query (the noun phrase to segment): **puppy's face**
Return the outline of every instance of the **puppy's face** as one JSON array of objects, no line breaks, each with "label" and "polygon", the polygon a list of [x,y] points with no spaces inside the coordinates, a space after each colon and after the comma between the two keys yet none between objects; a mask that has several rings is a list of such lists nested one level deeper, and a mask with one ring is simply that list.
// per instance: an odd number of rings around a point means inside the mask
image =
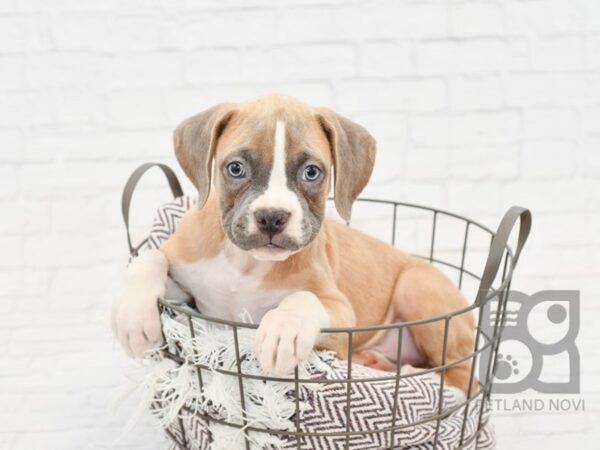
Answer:
[{"label": "puppy's face", "polygon": [[368,180],[372,168],[375,149],[374,140],[363,128],[327,110],[312,108],[288,97],[271,95],[247,103],[218,105],[210,110],[186,120],[175,132],[175,145],[177,156],[185,171],[199,189],[199,203],[201,207],[209,194],[211,169],[214,164],[214,184],[218,194],[222,224],[227,237],[237,246],[261,260],[284,260],[291,254],[300,250],[313,240],[318,233],[325,214],[325,208],[332,172],[335,167],[336,206],[342,217],[349,219],[351,205]]},{"label": "puppy's face", "polygon": [[274,117],[240,110],[237,117],[232,118],[217,147],[215,162],[215,182],[218,192],[224,230],[231,241],[241,249],[250,251],[257,259],[268,260],[285,259],[290,253],[298,251],[312,241],[318,232],[323,219],[330,182],[331,155],[326,137],[315,118],[297,111],[295,115],[286,110]]}]

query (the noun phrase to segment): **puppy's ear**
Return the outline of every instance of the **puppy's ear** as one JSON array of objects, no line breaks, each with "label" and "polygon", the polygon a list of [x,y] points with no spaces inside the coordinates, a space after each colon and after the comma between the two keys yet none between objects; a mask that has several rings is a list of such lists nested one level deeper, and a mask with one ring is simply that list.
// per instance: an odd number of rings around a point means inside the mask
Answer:
[{"label": "puppy's ear", "polygon": [[190,180],[198,190],[198,207],[202,208],[208,197],[211,185],[212,167],[212,162],[218,140],[235,111],[235,103],[222,103],[185,120],[174,130],[174,147],[177,160]]},{"label": "puppy's ear", "polygon": [[326,108],[317,108],[317,117],[329,141],[332,151],[334,167],[334,193],[336,209],[344,220],[349,221],[351,216],[352,205],[369,180],[373,168],[376,151],[376,141],[365,128],[338,114]]}]

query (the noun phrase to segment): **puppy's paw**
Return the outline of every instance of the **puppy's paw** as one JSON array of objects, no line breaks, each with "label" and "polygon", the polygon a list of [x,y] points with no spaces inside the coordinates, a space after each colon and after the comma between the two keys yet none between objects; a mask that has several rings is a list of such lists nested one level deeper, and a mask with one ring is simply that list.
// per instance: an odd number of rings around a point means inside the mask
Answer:
[{"label": "puppy's paw", "polygon": [[287,375],[299,364],[307,358],[317,341],[320,328],[302,315],[289,310],[274,309],[266,313],[261,322],[256,335],[256,355],[264,372],[278,376]]},{"label": "puppy's paw", "polygon": [[112,326],[114,334],[125,351],[130,357],[141,358],[145,352],[158,346],[162,340],[161,327],[157,305],[157,296],[148,290],[135,293],[126,291],[118,297],[113,306],[112,313]]},{"label": "puppy's paw", "polygon": [[162,341],[161,326],[157,304],[157,299],[165,293],[166,280],[168,267],[164,255],[157,250],[144,253],[132,262],[127,271],[125,285],[113,304],[111,318],[113,333],[125,351],[130,357],[141,358],[145,352],[157,347]]}]

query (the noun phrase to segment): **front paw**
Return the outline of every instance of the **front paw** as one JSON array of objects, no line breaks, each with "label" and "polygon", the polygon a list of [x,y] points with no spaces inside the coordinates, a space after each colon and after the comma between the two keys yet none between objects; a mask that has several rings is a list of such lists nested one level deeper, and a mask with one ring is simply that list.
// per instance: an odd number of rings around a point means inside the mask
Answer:
[{"label": "front paw", "polygon": [[141,292],[126,291],[119,296],[113,305],[112,314],[112,323],[113,333],[127,354],[133,358],[143,358],[144,353],[157,347],[162,341],[162,335],[161,326],[157,304],[157,296],[143,289]]},{"label": "front paw", "polygon": [[266,313],[259,326],[256,337],[256,352],[258,360],[264,372],[273,373],[277,376],[289,374],[296,366],[306,360],[317,341],[319,336],[320,327],[303,314],[299,314],[294,311],[275,309]]},{"label": "front paw", "polygon": [[141,358],[145,352],[157,347],[162,341],[162,334],[161,325],[157,303],[157,299],[165,294],[168,266],[165,256],[159,250],[149,250],[133,260],[127,270],[126,280],[123,288],[113,304],[111,318],[113,333],[125,351],[130,357]]}]

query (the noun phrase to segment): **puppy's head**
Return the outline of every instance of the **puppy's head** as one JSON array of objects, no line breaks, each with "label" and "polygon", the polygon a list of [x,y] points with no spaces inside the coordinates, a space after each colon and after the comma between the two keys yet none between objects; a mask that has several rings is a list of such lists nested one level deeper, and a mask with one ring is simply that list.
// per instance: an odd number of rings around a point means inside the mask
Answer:
[{"label": "puppy's head", "polygon": [[349,221],[353,203],[366,184],[372,171],[375,155],[375,140],[363,127],[325,108],[313,108],[283,95],[269,95],[244,103],[237,104],[227,103],[217,105],[186,120],[175,129],[174,140],[176,156],[185,172],[199,191],[198,206],[202,207],[206,201],[213,180],[218,194],[222,224],[227,236],[235,245],[262,260],[283,260],[312,241],[319,231],[324,215],[333,169],[335,204],[341,217]]}]

